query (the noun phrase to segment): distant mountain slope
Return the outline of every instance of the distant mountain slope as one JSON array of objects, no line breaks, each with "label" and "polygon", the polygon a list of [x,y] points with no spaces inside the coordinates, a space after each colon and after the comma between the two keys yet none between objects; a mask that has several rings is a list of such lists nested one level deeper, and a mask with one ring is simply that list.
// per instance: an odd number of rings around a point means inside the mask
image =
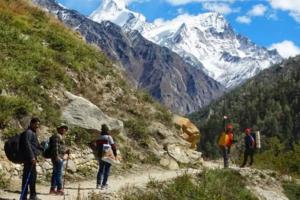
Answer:
[{"label": "distant mountain slope", "polygon": [[132,30],[137,30],[146,38],[155,43],[168,48],[177,53],[192,65],[203,69],[210,76],[227,87],[234,87],[255,75],[260,71],[282,60],[281,56],[274,50],[270,51],[265,48],[259,46],[252,42],[247,38],[235,33],[233,29],[223,16],[217,13],[206,13],[195,16],[186,15],[181,15],[176,18],[169,21],[160,20],[153,23],[147,22],[145,16],[139,13],[129,10],[126,6],[125,0],[102,0],[102,4],[89,17],[95,21],[100,22],[104,20],[108,20],[122,27],[125,31]]},{"label": "distant mountain slope", "polygon": [[286,148],[290,149],[294,143],[300,142],[300,56],[284,61],[283,64],[276,65],[260,73],[260,74],[248,81],[242,86],[225,95],[226,96],[203,109],[199,112],[189,115],[197,125],[201,127],[201,133],[203,133],[201,148],[207,152],[211,152],[216,146],[216,139],[222,128],[222,123],[225,107],[225,115],[229,116],[229,121],[235,124],[236,132],[240,135],[239,131],[243,131],[247,127],[255,127],[260,130],[263,138],[263,148],[267,146],[270,137],[278,137],[280,142],[285,145]]},{"label": "distant mountain slope", "polygon": [[89,43],[93,43],[97,45],[111,58],[119,62],[124,68],[129,76],[138,87],[149,91],[151,95],[177,113],[190,113],[197,110],[206,105],[223,94],[224,88],[220,84],[209,77],[200,69],[193,67],[188,64],[179,56],[168,49],[155,44],[143,38],[137,31],[123,32],[120,27],[110,22],[97,23],[76,12],[62,7],[53,0],[34,0],[34,2],[45,8],[50,12],[54,14],[67,25],[81,33]]}]

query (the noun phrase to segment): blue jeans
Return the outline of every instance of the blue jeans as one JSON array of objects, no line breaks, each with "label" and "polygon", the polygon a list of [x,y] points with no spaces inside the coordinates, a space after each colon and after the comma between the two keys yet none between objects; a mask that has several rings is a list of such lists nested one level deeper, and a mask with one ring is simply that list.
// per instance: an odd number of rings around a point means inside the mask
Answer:
[{"label": "blue jeans", "polygon": [[229,166],[229,161],[230,151],[230,147],[224,147],[220,148],[222,149],[223,158],[224,162],[224,168],[228,168]]},{"label": "blue jeans", "polygon": [[62,160],[58,160],[56,161],[52,160],[53,167],[53,171],[51,181],[51,189],[53,189],[53,190],[57,188],[57,190],[61,190],[62,188],[62,181],[63,165],[64,161]]},{"label": "blue jeans", "polygon": [[103,186],[107,184],[107,182],[110,171],[111,164],[107,162],[100,160],[99,161],[99,168],[97,176],[97,185],[101,185]]}]

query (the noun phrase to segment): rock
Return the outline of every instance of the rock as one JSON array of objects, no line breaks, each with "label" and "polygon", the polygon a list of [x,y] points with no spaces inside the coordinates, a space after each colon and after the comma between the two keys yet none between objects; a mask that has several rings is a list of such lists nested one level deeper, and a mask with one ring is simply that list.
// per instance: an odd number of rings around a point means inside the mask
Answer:
[{"label": "rock", "polygon": [[148,128],[150,132],[154,134],[158,134],[158,136],[159,136],[163,139],[170,137],[174,135],[175,134],[171,131],[164,125],[158,122],[152,122],[150,126]]},{"label": "rock", "polygon": [[[73,173],[74,173],[78,170],[77,169],[76,165],[73,160],[69,160],[68,163],[67,170]],[[66,165],[66,162],[65,163]]]},{"label": "rock", "polygon": [[166,155],[162,157],[160,161],[160,165],[161,165],[168,168],[168,169],[173,170],[179,169],[179,165],[178,164],[174,159],[169,156]]},{"label": "rock", "polygon": [[291,176],[288,175],[284,175],[281,177],[282,181],[287,182],[291,182],[293,180]]},{"label": "rock", "polygon": [[40,165],[37,165],[36,168],[37,174],[43,174],[43,171]]},{"label": "rock", "polygon": [[69,102],[67,106],[63,108],[63,119],[69,124],[87,129],[92,129],[101,130],[101,125],[103,124],[107,124],[111,130],[122,130],[124,126],[122,121],[115,119],[111,118],[106,115],[95,105],[86,99],[82,97],[76,96],[69,92],[65,92],[65,96],[68,98]]},{"label": "rock", "polygon": [[185,148],[180,145],[175,144],[171,144],[167,146],[167,150],[169,155],[177,161],[177,162],[186,164],[190,163],[190,160],[185,150],[183,149]]},{"label": "rock", "polygon": [[180,127],[181,135],[182,139],[183,138],[191,144],[190,148],[195,150],[196,148],[197,150],[197,144],[199,143],[200,139],[200,132],[199,130],[189,119],[175,115],[173,119],[173,122]]},{"label": "rock", "polygon": [[49,170],[52,169],[52,165],[48,162],[47,161],[42,164],[42,168],[45,170]]}]

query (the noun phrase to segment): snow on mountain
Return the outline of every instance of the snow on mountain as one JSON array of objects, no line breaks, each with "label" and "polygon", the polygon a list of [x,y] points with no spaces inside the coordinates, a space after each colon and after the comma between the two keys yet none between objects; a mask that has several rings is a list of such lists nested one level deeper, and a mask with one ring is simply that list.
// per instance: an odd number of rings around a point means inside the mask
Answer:
[{"label": "snow on mountain", "polygon": [[168,21],[158,20],[152,23],[147,22],[145,16],[139,13],[129,10],[126,6],[125,0],[102,0],[100,7],[91,14],[90,18],[95,21],[100,22],[106,20],[110,21],[120,26],[125,30],[137,30],[147,39],[155,43],[168,48],[182,56],[186,61],[196,67],[200,66],[207,74],[224,85],[229,88],[236,86],[255,75],[260,71],[282,60],[281,56],[274,50],[270,51],[253,43],[247,38],[235,33],[230,25],[223,16],[217,13],[210,12],[193,16],[185,14]]}]

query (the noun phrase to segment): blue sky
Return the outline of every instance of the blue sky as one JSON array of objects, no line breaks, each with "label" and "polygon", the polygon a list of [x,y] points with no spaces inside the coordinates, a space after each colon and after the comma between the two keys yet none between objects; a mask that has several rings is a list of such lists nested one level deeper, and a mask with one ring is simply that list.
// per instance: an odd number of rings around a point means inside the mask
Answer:
[{"label": "blue sky", "polygon": [[[216,11],[222,13],[236,31],[237,32],[249,38],[254,42],[263,46],[276,48],[282,56],[286,57],[300,54],[300,0],[125,0],[128,4],[128,8],[131,10],[142,13],[146,16],[147,20],[151,22],[158,18],[166,19],[171,19],[181,14],[186,14],[195,15],[209,11]],[[74,9],[87,16],[99,6],[102,0],[59,0],[57,1],[69,8]]]}]

